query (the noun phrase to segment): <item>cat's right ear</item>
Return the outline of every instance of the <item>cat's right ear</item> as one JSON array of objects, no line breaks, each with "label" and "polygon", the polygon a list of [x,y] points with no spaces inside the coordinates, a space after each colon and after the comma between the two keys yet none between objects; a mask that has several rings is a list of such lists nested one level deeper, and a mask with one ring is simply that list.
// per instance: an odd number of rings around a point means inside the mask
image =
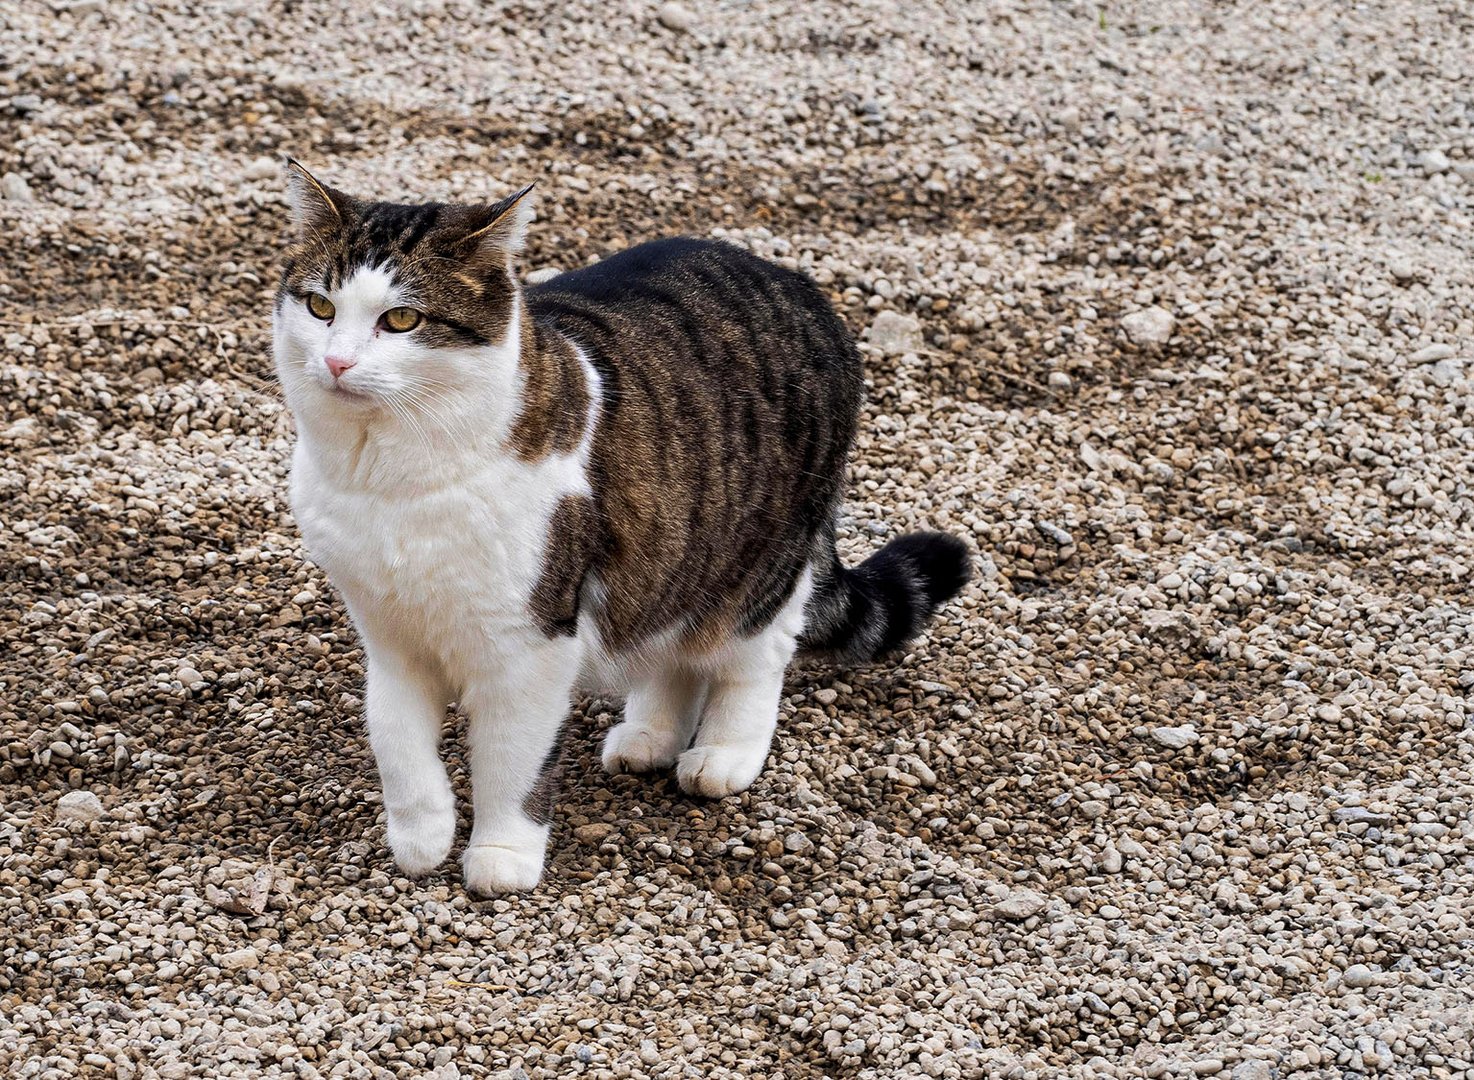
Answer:
[{"label": "cat's right ear", "polygon": [[321,183],[296,160],[288,158],[288,192],[296,228],[303,235],[332,230],[342,227],[349,197]]}]

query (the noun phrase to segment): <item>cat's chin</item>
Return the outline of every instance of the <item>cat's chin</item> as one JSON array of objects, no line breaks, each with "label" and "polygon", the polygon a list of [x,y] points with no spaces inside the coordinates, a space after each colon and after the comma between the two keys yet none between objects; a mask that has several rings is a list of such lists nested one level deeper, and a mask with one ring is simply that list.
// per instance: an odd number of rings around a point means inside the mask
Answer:
[{"label": "cat's chin", "polygon": [[371,392],[337,383],[332,386],[316,383],[321,399],[339,408],[349,408],[357,410],[371,409],[381,404],[380,398]]}]

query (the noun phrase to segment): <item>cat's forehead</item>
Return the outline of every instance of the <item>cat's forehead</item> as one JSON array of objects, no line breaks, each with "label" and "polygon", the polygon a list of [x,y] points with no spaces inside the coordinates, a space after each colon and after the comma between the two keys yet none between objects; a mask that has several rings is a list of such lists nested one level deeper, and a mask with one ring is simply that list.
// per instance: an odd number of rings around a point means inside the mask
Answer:
[{"label": "cat's forehead", "polygon": [[438,234],[455,228],[461,208],[438,203],[410,204],[355,203],[336,229],[313,234],[287,252],[287,278],[327,290],[343,289],[353,277],[367,270],[382,270],[402,286],[424,275],[438,258],[434,242]]},{"label": "cat's forehead", "polygon": [[396,305],[410,298],[411,292],[400,279],[392,267],[386,264],[365,264],[351,270],[333,293],[340,306],[348,309],[359,307],[372,311]]}]

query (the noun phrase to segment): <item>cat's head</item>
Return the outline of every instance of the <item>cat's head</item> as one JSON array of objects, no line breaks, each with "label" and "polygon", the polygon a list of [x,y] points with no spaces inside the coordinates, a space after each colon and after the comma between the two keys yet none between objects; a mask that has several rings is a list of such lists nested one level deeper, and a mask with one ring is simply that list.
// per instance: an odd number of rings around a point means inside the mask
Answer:
[{"label": "cat's head", "polygon": [[275,309],[275,348],[278,373],[292,403],[330,409],[413,409],[468,389],[489,377],[488,352],[507,349],[518,300],[513,267],[531,211],[527,188],[493,205],[399,204],[359,200],[320,183],[296,162],[290,162],[290,193],[296,236],[286,254]]}]

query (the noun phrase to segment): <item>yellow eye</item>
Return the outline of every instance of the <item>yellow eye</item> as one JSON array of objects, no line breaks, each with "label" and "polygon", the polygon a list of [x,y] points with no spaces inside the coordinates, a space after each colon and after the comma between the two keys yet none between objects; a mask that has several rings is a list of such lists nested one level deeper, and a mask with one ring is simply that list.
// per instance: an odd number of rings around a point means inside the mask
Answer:
[{"label": "yellow eye", "polygon": [[335,308],[331,301],[320,294],[313,293],[308,295],[306,303],[311,314],[322,321],[331,320],[335,314]]},{"label": "yellow eye", "polygon": [[382,317],[382,322],[387,329],[396,333],[408,332],[418,326],[422,319],[421,313],[413,308],[403,307],[398,307],[385,312]]}]

